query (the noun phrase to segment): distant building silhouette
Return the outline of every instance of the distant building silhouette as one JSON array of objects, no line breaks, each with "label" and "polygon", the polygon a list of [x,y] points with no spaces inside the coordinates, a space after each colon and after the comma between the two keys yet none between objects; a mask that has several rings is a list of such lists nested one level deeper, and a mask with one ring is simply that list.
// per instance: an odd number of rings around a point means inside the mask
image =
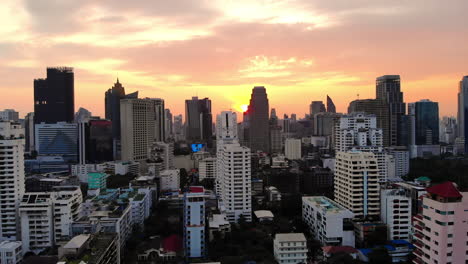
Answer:
[{"label": "distant building silhouette", "polygon": [[212,132],[213,126],[211,108],[211,100],[207,98],[201,99],[201,100],[196,97],[192,97],[192,100],[185,100],[186,116],[186,139],[190,142],[206,142],[210,147],[212,142]]},{"label": "distant building silhouette", "polygon": [[267,94],[265,87],[261,86],[256,86],[258,87],[254,87],[252,92],[249,106],[246,114],[248,117],[249,124],[248,131],[248,145],[252,152],[261,151],[268,152],[270,151],[269,126],[269,102]]},{"label": "distant building silhouette", "polygon": [[71,123],[74,119],[74,77],[73,68],[67,67],[59,67],[55,68],[47,68],[47,79],[34,79],[34,110],[35,114],[34,116],[35,124],[46,123],[50,124],[60,122],[66,122]]},{"label": "distant building silhouette", "polygon": [[327,112],[332,113],[336,113],[336,107],[332,99],[327,95]]},{"label": "distant building silhouette", "polygon": [[326,110],[325,106],[322,101],[312,101],[310,105],[310,115],[312,118],[315,114],[323,112],[326,112]]},{"label": "distant building silhouette", "polygon": [[464,153],[468,153],[468,97],[468,76],[464,76],[460,82],[459,90],[458,95],[458,136],[464,144]]}]

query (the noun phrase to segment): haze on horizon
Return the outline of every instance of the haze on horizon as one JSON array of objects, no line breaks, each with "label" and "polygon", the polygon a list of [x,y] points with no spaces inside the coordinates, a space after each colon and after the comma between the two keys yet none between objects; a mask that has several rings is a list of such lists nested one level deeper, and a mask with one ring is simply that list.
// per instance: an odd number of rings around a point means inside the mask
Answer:
[{"label": "haze on horizon", "polygon": [[337,0],[333,1],[309,0],[261,0],[257,1],[237,0],[182,0],[160,1],[136,0],[132,1],[90,0],[3,0],[0,12],[3,23],[0,29],[0,108],[14,108],[24,114],[33,110],[33,79],[46,77],[46,66],[70,66],[75,68],[75,108],[83,107],[102,117],[104,110],[104,93],[119,78],[127,92],[140,91],[140,96],[165,98],[167,107],[175,114],[184,113],[184,100],[196,95],[213,99],[213,114],[230,108],[240,111],[242,105],[248,104],[252,87],[259,84],[267,88],[271,107],[275,107],[279,115],[293,113],[303,116],[312,100],[325,100],[327,94],[334,99],[338,111],[345,112],[349,102],[357,98],[357,93],[361,99],[375,97],[375,77],[387,74],[400,74],[406,103],[427,98],[440,103],[441,115],[455,115],[458,84],[463,75],[467,75],[468,42],[467,1],[414,0],[410,1]]}]

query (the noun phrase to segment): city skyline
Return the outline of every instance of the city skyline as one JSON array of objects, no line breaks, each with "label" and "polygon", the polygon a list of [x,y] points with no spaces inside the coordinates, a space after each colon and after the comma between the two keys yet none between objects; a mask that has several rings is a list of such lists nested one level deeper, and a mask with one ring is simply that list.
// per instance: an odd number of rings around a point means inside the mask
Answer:
[{"label": "city skyline", "polygon": [[88,1],[51,3],[47,1],[19,1],[7,0],[0,10],[7,23],[0,31],[1,61],[0,72],[2,76],[0,105],[20,111],[22,117],[33,110],[33,80],[45,76],[45,68],[51,66],[69,66],[75,69],[75,112],[81,106],[104,118],[104,94],[115,82],[118,77],[129,93],[140,91],[141,97],[164,98],[167,106],[176,115],[184,112],[184,100],[197,95],[201,98],[208,97],[213,101],[213,115],[230,108],[239,112],[242,105],[248,104],[252,86],[266,86],[271,106],[277,109],[278,115],[296,113],[299,117],[307,113],[311,101],[324,100],[328,94],[336,104],[337,112],[346,112],[349,102],[358,98],[375,98],[375,78],[384,75],[399,74],[406,103],[427,99],[438,102],[441,116],[456,115],[456,100],[459,82],[467,72],[463,67],[468,51],[464,48],[467,38],[463,12],[468,3],[460,0],[450,6],[438,1],[386,2],[362,1],[342,4],[313,1],[264,1],[253,4],[246,1],[229,2],[224,0],[196,3],[185,0],[173,1],[169,3],[148,5],[147,1],[138,1],[132,4]]}]

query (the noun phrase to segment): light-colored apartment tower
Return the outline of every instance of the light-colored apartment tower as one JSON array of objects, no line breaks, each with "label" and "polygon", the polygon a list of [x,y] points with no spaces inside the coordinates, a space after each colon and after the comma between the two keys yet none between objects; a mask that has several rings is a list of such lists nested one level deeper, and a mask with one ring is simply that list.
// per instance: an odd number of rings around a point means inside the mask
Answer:
[{"label": "light-colored apartment tower", "polygon": [[403,240],[410,241],[411,223],[411,215],[412,209],[411,198],[407,196],[405,190],[396,186],[390,185],[381,188],[381,221],[388,225],[388,240]]},{"label": "light-colored apartment tower", "polygon": [[[368,114],[355,112],[341,117],[335,125],[334,133],[335,151],[342,151],[357,150],[365,152],[370,152],[374,153],[377,159],[378,163],[380,181],[386,181],[389,177],[388,172],[387,155],[384,150],[383,143],[383,130],[377,127],[377,123],[376,116]],[[390,177],[394,177],[394,175],[390,175]]]},{"label": "light-colored apartment tower", "polygon": [[466,222],[468,218],[468,192],[460,192],[454,183],[448,182],[427,188],[427,193],[423,198],[423,204],[422,213],[418,215],[413,219],[414,237],[416,250],[412,253],[416,256],[412,263],[445,264],[450,264],[467,263],[468,259],[468,230]]},{"label": "light-colored apartment tower", "polygon": [[312,196],[310,197],[302,197],[302,218],[309,228],[309,230],[315,239],[321,242],[322,245],[331,246],[349,246],[354,247],[355,245],[354,229],[351,221],[355,215],[351,211],[338,204],[334,201],[324,196]]},{"label": "light-colored apartment tower", "polygon": [[224,111],[217,115],[216,122],[216,135],[217,143],[216,141],[217,154],[215,182],[216,193],[220,196],[221,188],[221,178],[217,177],[221,174],[221,167],[220,163],[221,161],[220,157],[222,154],[223,146],[228,144],[239,143],[238,133],[237,114],[231,111]]},{"label": "light-colored apartment tower", "polygon": [[307,263],[307,256],[308,250],[307,245],[307,241],[303,233],[289,233],[287,234],[276,234],[274,241],[274,254],[276,261],[280,264],[290,264]]},{"label": "light-colored apartment tower", "polygon": [[220,168],[218,178],[220,181],[221,198],[225,209],[228,221],[233,222],[237,222],[242,215],[246,221],[252,221],[251,192],[251,152],[249,148],[241,146],[239,143],[225,144],[218,154],[219,164]]},{"label": "light-colored apartment tower", "polygon": [[367,152],[349,151],[351,152],[337,152],[336,158],[335,177],[335,200],[340,204],[354,213],[355,218],[363,218],[367,216],[378,216],[380,212],[379,174],[377,163],[377,159],[373,153]]},{"label": "light-colored apartment tower", "polygon": [[301,140],[299,139],[297,139],[289,138],[285,140],[285,155],[287,159],[292,160],[297,160],[302,158],[301,144]]},{"label": "light-colored apartment tower", "polygon": [[189,191],[184,194],[184,248],[186,257],[191,258],[200,258],[205,256],[206,250],[205,244],[206,240],[205,227],[206,223],[205,214],[205,195],[203,187],[190,187]]},{"label": "light-colored apartment tower", "polygon": [[7,121],[8,122],[0,122],[0,158],[2,161],[0,164],[0,187],[3,191],[0,195],[0,240],[19,240],[18,233],[19,219],[17,215],[20,200],[25,191],[24,158],[24,148],[25,142],[24,135],[24,131],[21,127],[21,125]]},{"label": "light-colored apartment tower", "polygon": [[216,179],[216,163],[217,159],[212,157],[208,158],[206,158],[199,161],[199,179],[200,181],[206,179]]}]

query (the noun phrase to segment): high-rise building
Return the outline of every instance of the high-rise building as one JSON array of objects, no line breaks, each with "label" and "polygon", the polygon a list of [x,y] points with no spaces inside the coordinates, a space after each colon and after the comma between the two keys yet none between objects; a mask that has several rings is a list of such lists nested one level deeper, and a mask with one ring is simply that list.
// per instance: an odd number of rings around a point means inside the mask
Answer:
[{"label": "high-rise building", "polygon": [[162,163],[162,168],[163,170],[167,170],[174,169],[174,144],[172,143],[159,142],[155,142],[151,145],[150,150],[150,159],[153,161]]},{"label": "high-rise building", "polygon": [[368,114],[372,114],[376,116],[377,120],[377,128],[382,129],[383,133],[383,146],[390,146],[390,132],[389,127],[390,123],[389,118],[389,108],[388,104],[384,101],[379,99],[364,99],[362,100],[355,100],[351,102],[348,108],[348,113],[350,114],[356,112],[362,112]]},{"label": "high-rise building", "polygon": [[121,158],[125,161],[142,161],[149,158],[150,148],[154,140],[156,126],[155,107],[153,100],[149,99],[120,99],[121,129]]},{"label": "high-rise building", "polygon": [[125,89],[119,81],[118,78],[113,87],[109,89],[105,92],[105,119],[112,121],[112,131],[114,154],[114,158],[119,159],[120,157],[120,152],[121,124],[120,101],[122,99],[134,99],[138,98],[138,91],[127,95],[125,93]]},{"label": "high-rise building", "polygon": [[8,122],[0,122],[0,161],[9,161],[0,163],[0,188],[5,191],[0,194],[0,240],[20,240],[19,235],[19,219],[17,215],[20,200],[25,191],[24,152],[24,131],[19,124]]},{"label": "high-rise building", "polygon": [[318,136],[332,136],[335,123],[338,121],[341,116],[341,114],[331,113],[327,113],[321,112],[323,113],[318,113],[313,116],[314,118],[313,123],[314,121],[314,131],[313,135]]},{"label": "high-rise building", "polygon": [[231,144],[224,144],[218,155],[219,174],[217,176],[220,182],[221,197],[226,213],[227,218],[229,222],[238,222],[238,221],[242,215],[246,221],[252,221],[251,192],[251,152],[249,148],[240,146],[239,142]]},{"label": "high-rise building", "polygon": [[225,145],[239,143],[238,131],[237,114],[231,111],[224,111],[217,115],[216,122],[216,140],[217,155],[215,171],[216,170],[215,180],[217,193],[220,194],[221,188],[221,183],[222,179],[217,175],[221,175],[221,171],[220,171],[222,167],[221,163],[222,159],[218,158],[222,155],[222,151]]},{"label": "high-rise building", "polygon": [[73,122],[74,116],[74,77],[73,68],[65,67],[59,67],[55,68],[47,68],[47,79],[34,79],[34,112],[35,124],[46,123]]},{"label": "high-rise building", "polygon": [[276,109],[274,108],[271,109],[270,118],[270,124],[273,125],[278,125],[278,121],[279,119],[276,113]]},{"label": "high-rise building", "polygon": [[184,244],[185,256],[190,259],[193,258],[201,258],[205,256],[207,249],[205,245],[207,236],[205,231],[206,225],[206,214],[205,195],[203,187],[190,187],[188,192],[184,193]]},{"label": "high-rise building", "polygon": [[248,110],[245,114],[248,116],[249,127],[248,130],[248,146],[252,152],[260,151],[269,152],[270,150],[269,127],[269,102],[267,94],[265,87],[261,86],[257,86],[253,88],[253,89]]},{"label": "high-rise building", "polygon": [[322,101],[312,101],[310,105],[310,116],[313,116],[318,113],[326,112],[326,108]]},{"label": "high-rise building", "polygon": [[393,157],[395,165],[395,177],[397,178],[401,178],[404,176],[408,175],[408,174],[410,170],[410,154],[409,150],[405,147],[401,146],[394,146],[396,147],[392,147],[386,148],[387,153],[391,156]]},{"label": "high-rise building", "polygon": [[459,86],[458,99],[458,114],[457,118],[458,122],[458,136],[464,143],[464,152],[468,154],[468,76],[464,76],[460,82]]},{"label": "high-rise building", "polygon": [[155,105],[155,135],[155,140],[160,142],[164,142],[166,137],[165,134],[166,119],[165,110],[165,104],[163,99],[157,98],[151,98]]},{"label": "high-rise building", "polygon": [[165,109],[165,141],[166,141],[173,137],[173,116],[170,110],[171,109]]},{"label": "high-rise building", "polygon": [[201,99],[201,100],[197,97],[192,97],[192,100],[185,100],[186,118],[186,139],[191,142],[204,142],[209,144],[207,145],[211,145],[212,135],[212,121],[211,104],[211,100],[207,98]]},{"label": "high-rise building", "polygon": [[34,139],[35,141],[34,134],[34,113],[32,112],[28,113],[25,117],[24,125],[25,131],[25,151],[30,153],[31,152],[35,150],[35,144]]},{"label": "high-rise building", "polygon": [[92,113],[88,110],[84,108],[80,107],[78,111],[75,113],[74,120],[75,123],[82,123],[87,122],[91,119],[92,115]]},{"label": "high-rise building", "polygon": [[382,129],[377,128],[376,116],[362,113],[352,113],[341,117],[338,122],[336,122],[334,133],[335,149],[337,151],[344,151],[357,150],[365,152],[370,152],[374,153],[378,161],[378,165],[380,178],[381,181],[385,181],[389,178],[393,178],[395,175],[389,175],[388,170],[388,163],[387,155],[383,147],[383,136]]},{"label": "high-rise building", "polygon": [[290,160],[297,160],[302,158],[302,150],[301,152],[302,143],[300,139],[297,139],[289,138],[285,140],[285,157]]},{"label": "high-rise building", "polygon": [[332,99],[327,95],[327,112],[334,113],[336,113],[336,107]]},{"label": "high-rise building", "polygon": [[270,125],[270,143],[271,153],[282,153],[283,149],[283,136],[282,127],[278,125]]},{"label": "high-rise building", "polygon": [[438,103],[426,99],[413,103],[408,104],[408,113],[411,119],[411,145],[435,145],[439,144],[439,110]]},{"label": "high-rise building", "polygon": [[466,263],[468,247],[467,238],[467,227],[466,219],[468,219],[468,192],[460,192],[454,183],[450,182],[444,183],[427,188],[427,194],[423,198],[422,213],[413,218],[413,228],[415,232],[413,239],[415,240],[414,244],[416,248],[413,253],[415,257],[412,263],[428,263],[432,264],[439,263]]},{"label": "high-rise building", "polygon": [[112,122],[108,120],[94,119],[87,122],[78,124],[79,134],[79,160],[80,164],[93,163],[100,163],[113,160],[113,149],[112,126]]},{"label": "high-rise building", "polygon": [[182,115],[178,115],[174,116],[174,121],[173,128],[174,138],[176,142],[179,141],[181,141],[185,139],[184,131],[184,127]]},{"label": "high-rise building", "polygon": [[402,145],[407,141],[401,133],[402,128],[400,128],[404,122],[401,121],[406,112],[406,107],[403,98],[403,93],[401,92],[400,81],[400,75],[384,75],[376,79],[376,98],[384,101],[388,105],[389,109],[389,146]]},{"label": "high-rise building", "polygon": [[75,123],[70,123],[61,122],[53,124],[47,124],[43,123],[35,125],[35,145],[38,155],[49,156],[61,156],[66,160],[75,162],[78,161],[78,125]]},{"label": "high-rise building", "polygon": [[440,122],[439,129],[440,133],[439,134],[439,141],[451,145],[455,143],[455,141],[457,133],[457,121],[455,117],[450,117],[444,116]]},{"label": "high-rise building", "polygon": [[380,194],[381,210],[381,221],[387,224],[388,235],[387,236],[388,240],[403,240],[410,241],[411,227],[411,213],[412,211],[411,198],[406,196],[406,192],[403,188],[399,188],[390,184],[387,186],[382,187]]},{"label": "high-rise building", "polygon": [[380,214],[379,172],[376,158],[373,153],[353,151],[347,152],[337,152],[335,170],[335,200],[340,204],[351,211],[355,217],[361,219],[367,217],[373,217],[377,218]]},{"label": "high-rise building", "polygon": [[2,111],[0,111],[0,120],[7,121],[11,121],[18,122],[19,120],[19,113],[17,112],[13,109],[6,109]]},{"label": "high-rise building", "polygon": [[217,172],[216,171],[217,167],[216,165],[217,159],[212,157],[208,158],[206,158],[199,161],[199,180],[201,181],[205,179],[207,179],[216,180],[216,176]]}]

